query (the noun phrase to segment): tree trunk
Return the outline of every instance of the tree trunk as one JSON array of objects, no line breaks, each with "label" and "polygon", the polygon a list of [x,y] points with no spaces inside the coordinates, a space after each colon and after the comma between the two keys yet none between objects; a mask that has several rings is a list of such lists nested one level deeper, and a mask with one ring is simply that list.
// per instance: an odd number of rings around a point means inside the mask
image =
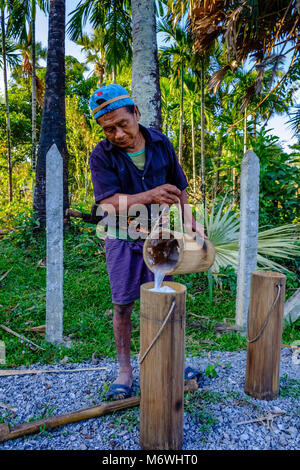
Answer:
[{"label": "tree trunk", "polygon": [[256,119],[257,119],[256,117],[256,113],[253,113],[253,137],[256,142]]},{"label": "tree trunk", "polygon": [[247,111],[245,108],[244,117],[244,154],[246,153],[247,149]]},{"label": "tree trunk", "polygon": [[204,125],[205,127],[204,105],[205,105],[204,100],[204,60],[205,59],[201,58],[201,182],[202,198],[204,210],[205,210],[206,206],[206,198],[205,191],[206,193],[205,182],[205,165],[204,144],[205,132]]},{"label": "tree trunk", "polygon": [[183,77],[184,72],[183,67],[183,63],[181,63],[180,72],[180,119],[179,138],[179,163],[182,164],[182,158],[183,140],[183,93],[184,75]]},{"label": "tree trunk", "polygon": [[7,139],[8,161],[8,189],[9,203],[13,200],[12,175],[11,149],[11,140],[10,117],[9,110],[8,87],[7,77],[6,54],[6,45],[5,40],[6,42],[5,21],[5,13],[4,6],[1,10],[1,21],[2,43],[2,50],[3,66],[4,82],[5,102],[6,112],[7,134]]},{"label": "tree trunk", "polygon": [[222,142],[223,134],[223,128],[220,133],[220,137],[218,150],[217,167],[215,183],[215,198],[219,191],[220,181],[220,171],[219,169],[221,165],[221,158],[223,146]]},{"label": "tree trunk", "polygon": [[63,175],[64,195],[63,199],[64,213],[68,207],[68,159],[66,143],[65,97],[65,0],[51,0],[50,5],[49,20],[48,43],[48,52],[45,93],[41,131],[39,143],[36,173],[36,188],[34,202],[34,207],[35,215],[43,227],[45,225],[46,217],[46,154],[54,142],[63,158]]},{"label": "tree trunk", "polygon": [[116,84],[116,68],[114,64],[112,72],[112,80],[113,84]]},{"label": "tree trunk", "polygon": [[133,47],[132,70],[132,98],[138,106],[141,113],[141,122],[147,127],[151,127],[161,131],[162,129],[161,104],[161,96],[159,80],[159,73],[157,51],[156,26],[155,5],[155,0],[132,0],[132,41]]},{"label": "tree trunk", "polygon": [[32,184],[33,205],[34,207],[35,176],[36,166],[36,56],[35,33],[35,23],[36,9],[35,0],[32,0],[31,28],[32,42],[32,102],[32,171],[33,175]]},{"label": "tree trunk", "polygon": [[192,136],[192,156],[193,174],[193,188],[194,194],[196,191],[196,172],[195,153],[195,140],[194,121],[194,113],[193,100],[191,103],[191,118]]}]

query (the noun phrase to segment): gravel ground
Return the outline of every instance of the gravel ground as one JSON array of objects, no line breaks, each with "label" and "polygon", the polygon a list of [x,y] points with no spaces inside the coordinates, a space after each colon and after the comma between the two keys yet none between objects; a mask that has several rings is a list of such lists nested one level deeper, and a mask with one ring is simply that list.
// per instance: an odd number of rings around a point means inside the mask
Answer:
[{"label": "gravel ground", "polygon": [[[299,450],[300,422],[299,417],[299,396],[300,360],[290,348],[282,348],[280,371],[280,395],[276,400],[266,401],[257,400],[244,394],[244,384],[246,365],[246,351],[230,352],[215,352],[198,357],[188,358],[186,363],[200,369],[203,373],[198,392],[192,394],[185,405],[183,450]],[[55,415],[98,404],[103,401],[105,387],[115,378],[116,362],[110,359],[101,359],[96,367],[93,361],[77,364],[60,364],[48,366],[37,364],[32,365],[29,369],[65,369],[95,367],[100,370],[65,373],[42,373],[26,375],[0,377],[0,404],[14,407],[13,411],[0,407],[1,421],[9,422],[11,427],[46,416]],[[101,417],[73,423],[25,437],[0,443],[0,450],[139,450],[139,408],[134,408]],[[240,424],[245,421],[253,420],[269,414],[279,414],[270,421],[258,421]],[[138,388],[139,370],[137,358],[133,359],[136,391]],[[212,376],[206,376],[204,372],[209,364],[212,368]]]}]

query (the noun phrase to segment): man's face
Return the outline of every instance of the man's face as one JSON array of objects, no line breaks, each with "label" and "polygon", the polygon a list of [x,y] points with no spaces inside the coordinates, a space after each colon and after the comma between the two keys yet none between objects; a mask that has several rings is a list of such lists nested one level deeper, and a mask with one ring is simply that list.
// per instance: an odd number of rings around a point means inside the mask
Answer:
[{"label": "man's face", "polygon": [[97,121],[101,126],[108,140],[113,144],[125,150],[128,148],[129,149],[133,146],[136,139],[139,134],[139,127],[138,123],[139,119],[139,113],[137,107],[135,106],[134,114],[132,114],[124,107],[119,108],[111,112],[105,114],[97,119]]}]

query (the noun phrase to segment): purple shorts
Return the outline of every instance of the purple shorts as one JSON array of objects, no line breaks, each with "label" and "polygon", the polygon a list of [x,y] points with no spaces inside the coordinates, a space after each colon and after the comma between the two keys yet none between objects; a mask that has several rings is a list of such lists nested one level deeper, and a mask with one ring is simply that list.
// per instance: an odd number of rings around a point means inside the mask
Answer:
[{"label": "purple shorts", "polygon": [[[144,240],[138,240],[134,242],[106,237],[105,244],[106,262],[110,283],[112,299],[113,303],[122,305],[130,303],[140,298],[140,288],[142,284],[149,282],[154,281],[154,274],[148,268],[143,259],[143,248]],[[173,280],[172,276],[166,276],[164,280]]]}]

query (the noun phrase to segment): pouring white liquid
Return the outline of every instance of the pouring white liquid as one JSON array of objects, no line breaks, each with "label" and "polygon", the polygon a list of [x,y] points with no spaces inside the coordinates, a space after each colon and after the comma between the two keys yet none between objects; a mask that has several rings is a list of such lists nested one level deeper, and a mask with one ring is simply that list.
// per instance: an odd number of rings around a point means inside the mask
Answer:
[{"label": "pouring white liquid", "polygon": [[148,262],[153,265],[152,270],[154,274],[154,288],[150,289],[151,291],[160,292],[177,292],[169,286],[162,286],[163,279],[167,273],[173,269],[176,264],[178,260],[179,252],[178,247],[178,243],[172,239],[160,240],[153,239],[148,249]]},{"label": "pouring white liquid", "polygon": [[154,277],[154,288],[150,289],[151,291],[158,292],[176,292],[175,290],[168,286],[163,286],[161,285],[166,274],[170,269],[170,264],[165,263],[167,264],[163,264],[159,265],[153,267]]}]

